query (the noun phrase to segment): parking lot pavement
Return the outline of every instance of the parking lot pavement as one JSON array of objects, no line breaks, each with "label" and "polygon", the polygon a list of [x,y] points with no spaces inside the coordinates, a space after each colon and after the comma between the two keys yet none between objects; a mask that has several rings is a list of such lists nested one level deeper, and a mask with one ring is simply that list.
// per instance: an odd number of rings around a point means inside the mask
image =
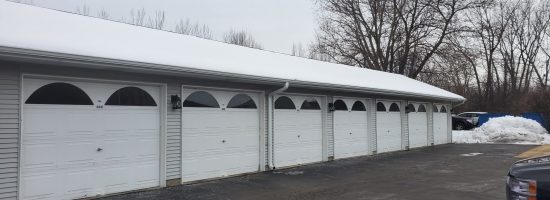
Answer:
[{"label": "parking lot pavement", "polygon": [[470,199],[483,200],[505,199],[505,179],[508,168],[516,160],[515,156],[534,147],[525,145],[469,144],[449,144],[389,154],[341,160],[293,168],[224,179],[196,184],[179,186],[127,194],[103,198],[107,200],[162,199],[176,199],[180,200],[189,199],[286,199],[322,199],[419,200],[431,199],[460,200]]}]

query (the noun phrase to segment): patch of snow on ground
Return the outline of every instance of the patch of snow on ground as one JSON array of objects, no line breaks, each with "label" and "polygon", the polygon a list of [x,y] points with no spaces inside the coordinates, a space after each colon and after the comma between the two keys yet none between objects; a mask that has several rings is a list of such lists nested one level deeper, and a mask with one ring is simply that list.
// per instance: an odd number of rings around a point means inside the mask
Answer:
[{"label": "patch of snow on ground", "polygon": [[458,143],[490,143],[513,144],[550,144],[550,136],[546,130],[537,122],[533,120],[520,117],[508,116],[503,117],[492,118],[481,126],[471,131],[453,131],[453,142]]},{"label": "patch of snow on ground", "polygon": [[462,154],[459,156],[470,157],[484,154],[482,153],[468,153],[466,154]]}]

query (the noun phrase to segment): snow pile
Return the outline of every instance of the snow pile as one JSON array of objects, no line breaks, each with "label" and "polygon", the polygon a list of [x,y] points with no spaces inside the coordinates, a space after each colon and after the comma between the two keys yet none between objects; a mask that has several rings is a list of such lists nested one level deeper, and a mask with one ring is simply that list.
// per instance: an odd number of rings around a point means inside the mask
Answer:
[{"label": "snow pile", "polygon": [[453,141],[456,143],[492,143],[515,144],[550,144],[550,136],[546,130],[537,122],[533,120],[520,117],[508,116],[503,117],[492,118],[481,126],[471,131],[453,131]]}]

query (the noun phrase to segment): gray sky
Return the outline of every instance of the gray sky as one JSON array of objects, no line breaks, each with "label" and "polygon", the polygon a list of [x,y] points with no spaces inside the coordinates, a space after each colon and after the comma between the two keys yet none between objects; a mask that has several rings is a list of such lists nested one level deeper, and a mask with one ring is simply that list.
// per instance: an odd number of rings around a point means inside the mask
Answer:
[{"label": "gray sky", "polygon": [[309,44],[313,40],[317,25],[315,17],[314,4],[313,0],[32,0],[33,5],[67,11],[75,12],[78,6],[87,5],[90,9],[90,15],[96,15],[102,8],[110,14],[111,18],[118,19],[122,17],[128,18],[132,9],[136,10],[144,8],[147,14],[151,14],[158,10],[165,10],[167,21],[166,28],[172,30],[179,19],[188,19],[194,22],[208,25],[214,32],[216,39],[220,40],[225,32],[232,28],[240,30],[245,30],[252,34],[257,41],[263,45],[264,49],[285,53],[289,53],[293,43]]}]

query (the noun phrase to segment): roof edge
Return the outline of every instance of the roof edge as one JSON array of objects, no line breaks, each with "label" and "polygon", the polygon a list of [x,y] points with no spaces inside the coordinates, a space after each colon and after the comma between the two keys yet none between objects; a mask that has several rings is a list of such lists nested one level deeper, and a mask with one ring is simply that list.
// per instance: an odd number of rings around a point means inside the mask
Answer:
[{"label": "roof edge", "polygon": [[380,89],[354,86],[302,81],[298,80],[290,80],[259,76],[254,76],[242,74],[223,72],[208,70],[198,69],[190,67],[164,65],[122,60],[78,55],[43,51],[17,48],[0,46],[0,57],[8,60],[17,61],[21,59],[38,62],[43,62],[47,61],[52,62],[90,64],[122,69],[145,71],[172,72],[193,74],[225,78],[233,78],[242,79],[254,82],[280,85],[280,83],[289,82],[296,86],[320,89],[335,89],[344,90],[350,92],[368,93],[375,94],[381,94],[421,98],[425,98],[437,100],[456,102],[464,102],[466,98],[452,98],[440,96],[398,91]]}]

